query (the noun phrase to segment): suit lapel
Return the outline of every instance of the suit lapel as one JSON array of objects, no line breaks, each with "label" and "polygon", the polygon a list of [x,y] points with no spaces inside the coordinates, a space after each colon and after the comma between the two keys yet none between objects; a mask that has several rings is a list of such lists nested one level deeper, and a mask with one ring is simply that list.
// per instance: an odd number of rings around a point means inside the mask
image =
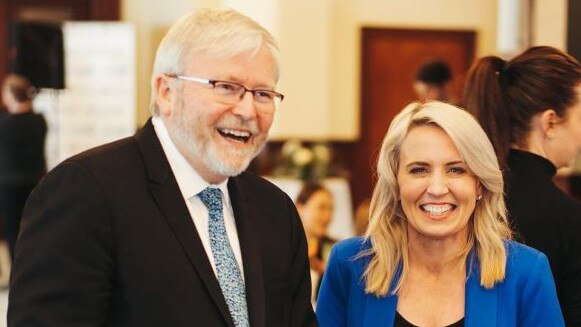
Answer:
[{"label": "suit lapel", "polygon": [[[465,327],[477,326],[481,326],[483,322],[498,322],[497,310],[498,302],[498,292],[496,287],[492,289],[486,289],[480,285],[480,268],[477,260],[472,252],[467,264],[467,272],[469,275],[466,285],[465,304]],[[472,260],[473,265],[470,269],[469,265]]]},{"label": "suit lapel", "polygon": [[363,326],[367,327],[382,326],[393,326],[394,322],[395,314],[397,303],[397,296],[378,297],[370,294],[366,296],[365,311],[363,319]]},{"label": "suit lapel", "polygon": [[[365,309],[363,321],[363,327],[386,326],[393,326],[395,318],[395,314],[397,309],[397,303],[398,297],[395,295],[391,295],[380,297],[370,294],[366,294]],[[394,289],[400,277],[401,271],[401,266],[399,266],[390,285],[390,291]],[[367,260],[363,266],[367,266],[368,262]],[[363,271],[364,267],[361,267],[361,271]]]},{"label": "suit lapel", "polygon": [[170,226],[188,258],[206,287],[211,297],[230,326],[234,325],[220,287],[188,210],[162,148],[156,135],[150,119],[144,127],[136,134],[135,138],[143,157],[149,179],[149,185],[151,193],[164,217]]},{"label": "suit lapel", "polygon": [[261,255],[260,234],[256,227],[257,225],[253,221],[257,216],[250,200],[250,196],[243,188],[238,177],[232,177],[228,184],[228,188],[236,223],[244,267],[244,272],[247,296],[247,301],[249,317],[251,326],[265,326],[265,299],[263,279],[263,264]]},{"label": "suit lapel", "polygon": [[[469,255],[466,266],[468,277],[466,284],[465,305],[465,327],[477,326],[481,326],[483,322],[498,322],[498,291],[496,287],[492,289],[485,289],[480,284],[480,270],[478,261],[472,251]],[[363,321],[363,326],[367,327],[382,326],[393,326],[395,315],[397,308],[397,296],[390,296],[379,298],[372,295],[366,295],[365,310]],[[399,277],[400,272],[398,271],[390,289],[393,289]]]},{"label": "suit lapel", "polygon": [[496,322],[498,321],[497,313],[498,297],[497,288],[495,288],[488,290],[482,287],[479,282],[479,278],[472,276],[467,281],[465,306],[466,304],[465,313],[465,327],[476,326],[480,326],[483,321]]},{"label": "suit lapel", "polygon": [[[488,290],[480,286],[478,274],[473,274],[468,278],[466,287],[465,314],[465,327],[477,326],[481,326],[483,322],[498,322],[497,313],[498,297],[497,288]],[[363,319],[363,326],[367,327],[382,326],[393,326],[397,304],[397,296],[389,296],[381,298],[371,295],[367,295],[366,300],[365,311]]]}]

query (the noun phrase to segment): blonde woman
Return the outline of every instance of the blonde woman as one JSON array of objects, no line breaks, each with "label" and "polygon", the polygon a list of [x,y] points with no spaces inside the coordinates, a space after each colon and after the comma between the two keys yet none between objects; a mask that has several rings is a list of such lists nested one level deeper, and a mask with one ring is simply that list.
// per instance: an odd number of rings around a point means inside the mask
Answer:
[{"label": "blonde woman", "polygon": [[438,102],[428,102],[424,104],[411,104],[395,117],[383,142],[377,166],[378,180],[371,202],[369,227],[364,238],[356,238],[341,242],[333,248],[319,295],[317,313],[320,326],[564,326],[548,261],[542,253],[512,241],[507,221],[503,196],[503,179],[493,147],[482,129],[470,114],[454,106]]}]

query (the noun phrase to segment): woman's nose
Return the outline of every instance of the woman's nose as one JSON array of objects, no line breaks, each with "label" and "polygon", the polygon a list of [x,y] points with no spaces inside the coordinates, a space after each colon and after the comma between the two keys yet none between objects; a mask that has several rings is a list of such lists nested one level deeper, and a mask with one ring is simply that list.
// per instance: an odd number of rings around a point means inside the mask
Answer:
[{"label": "woman's nose", "polygon": [[440,196],[445,194],[448,192],[448,188],[447,181],[445,177],[439,174],[434,174],[430,179],[427,192],[432,195],[436,196]]}]

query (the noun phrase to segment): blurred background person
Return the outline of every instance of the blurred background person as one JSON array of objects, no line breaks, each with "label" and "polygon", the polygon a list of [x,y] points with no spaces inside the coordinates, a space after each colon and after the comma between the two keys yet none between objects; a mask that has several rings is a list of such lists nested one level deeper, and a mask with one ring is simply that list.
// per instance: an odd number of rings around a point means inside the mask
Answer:
[{"label": "blurred background person", "polygon": [[321,278],[325,269],[326,263],[333,245],[337,241],[327,236],[327,231],[333,217],[334,209],[334,202],[332,193],[320,183],[311,181],[305,183],[298,195],[296,201],[296,206],[304,228],[308,245],[308,254],[311,271],[311,279],[313,287],[312,294],[312,302],[316,303]]},{"label": "blurred background person", "polygon": [[511,234],[506,216],[503,194],[503,178],[491,143],[475,119],[464,110],[441,102],[429,102],[424,104],[411,104],[394,118],[384,139],[377,164],[378,181],[372,195],[369,227],[366,236],[339,242],[333,248],[321,287],[317,308],[317,315],[321,326],[490,326],[564,326],[547,257],[539,251],[510,240]]},{"label": "blurred background person", "polygon": [[364,235],[369,223],[369,216],[370,198],[366,198],[358,205],[355,211],[354,215],[354,219],[355,235],[360,236]]},{"label": "blurred background person", "polygon": [[19,230],[22,211],[29,194],[46,172],[46,167],[44,151],[47,128],[46,122],[42,114],[33,112],[32,101],[37,91],[28,79],[20,75],[10,74],[4,80],[2,86],[2,102],[7,112],[0,115],[0,215],[4,220],[7,240],[12,258],[14,254],[14,248]]},{"label": "blurred background person", "polygon": [[426,62],[420,66],[416,73],[413,88],[419,100],[423,101],[436,100],[450,102],[448,91],[448,86],[452,79],[451,69],[447,63],[441,60],[432,60]]},{"label": "blurred background person", "polygon": [[507,169],[505,176],[507,181],[506,200],[511,223],[516,230],[519,240],[545,253],[549,258],[565,320],[568,326],[581,326],[581,204],[561,191],[553,182],[557,169],[572,165],[581,146],[581,65],[572,57],[554,47],[532,47],[509,61],[493,56],[481,58],[470,69],[465,87],[464,98],[466,109],[475,115],[491,139],[501,164]]}]

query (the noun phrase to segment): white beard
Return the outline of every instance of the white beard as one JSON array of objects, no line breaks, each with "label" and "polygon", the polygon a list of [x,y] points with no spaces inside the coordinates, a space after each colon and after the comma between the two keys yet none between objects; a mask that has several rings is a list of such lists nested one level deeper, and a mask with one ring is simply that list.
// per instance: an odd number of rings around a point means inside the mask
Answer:
[{"label": "white beard", "polygon": [[[176,135],[186,147],[192,157],[198,160],[211,172],[217,175],[224,176],[234,176],[238,175],[248,168],[249,164],[262,149],[266,142],[266,138],[258,143],[253,147],[243,149],[229,148],[222,148],[216,145],[212,137],[213,131],[209,131],[209,127],[205,127],[200,117],[182,117],[177,118],[178,123],[175,136]],[[242,126],[246,129],[251,130],[254,134],[258,134],[258,127],[255,121],[244,123],[234,116],[227,116],[221,121],[221,125],[240,128]],[[204,126],[200,128],[197,126]]]}]

